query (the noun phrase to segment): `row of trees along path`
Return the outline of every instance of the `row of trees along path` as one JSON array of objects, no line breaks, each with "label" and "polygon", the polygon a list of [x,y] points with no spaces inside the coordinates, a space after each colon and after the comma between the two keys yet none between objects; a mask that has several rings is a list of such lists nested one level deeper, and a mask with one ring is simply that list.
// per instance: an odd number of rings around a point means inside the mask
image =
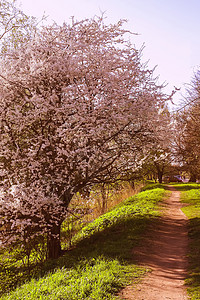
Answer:
[{"label": "row of trees along path", "polygon": [[170,197],[167,198],[163,206],[164,213],[159,222],[153,225],[146,234],[143,245],[142,245],[134,251],[133,255],[137,257],[138,262],[146,266],[152,270],[137,287],[129,286],[123,290],[121,295],[123,299],[152,300],[160,300],[164,299],[183,300],[187,299],[187,295],[184,283],[187,267],[187,257],[186,259],[188,245],[187,222],[187,218],[181,210],[180,196],[180,192],[169,186],[169,188],[172,192]]}]

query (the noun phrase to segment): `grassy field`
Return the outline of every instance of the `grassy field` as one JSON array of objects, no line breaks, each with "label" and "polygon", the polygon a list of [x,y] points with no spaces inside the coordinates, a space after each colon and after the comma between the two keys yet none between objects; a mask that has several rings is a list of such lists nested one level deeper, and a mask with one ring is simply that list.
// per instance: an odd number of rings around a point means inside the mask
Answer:
[{"label": "grassy field", "polygon": [[[9,269],[9,262],[5,260],[7,264],[7,272],[6,277],[0,279],[0,286],[2,290],[1,300],[34,299],[68,299],[72,300],[79,299],[81,300],[86,299],[120,299],[117,295],[120,289],[132,282],[136,282],[147,270],[138,266],[131,255],[131,250],[140,242],[142,235],[146,228],[159,214],[158,203],[166,195],[166,191],[160,186],[153,185],[154,189],[149,189],[127,199],[105,214],[96,219],[83,228],[74,238],[72,242],[72,248],[65,253],[60,259],[52,261],[48,261],[35,273],[34,278],[32,278],[22,285],[20,280],[16,289],[5,295],[6,287],[5,280],[13,280],[16,285],[15,278],[19,277],[20,268],[16,266]],[[3,271],[4,265],[3,256],[1,256],[1,276],[4,276]],[[7,292],[15,286],[11,285],[7,287]]]},{"label": "grassy field", "polygon": [[189,246],[189,270],[188,277],[186,281],[188,288],[188,292],[190,299],[195,300],[200,299],[200,184],[186,184],[182,185],[175,185],[177,189],[182,190],[181,197],[182,201],[187,205],[182,209],[189,219],[189,237],[190,241]]}]

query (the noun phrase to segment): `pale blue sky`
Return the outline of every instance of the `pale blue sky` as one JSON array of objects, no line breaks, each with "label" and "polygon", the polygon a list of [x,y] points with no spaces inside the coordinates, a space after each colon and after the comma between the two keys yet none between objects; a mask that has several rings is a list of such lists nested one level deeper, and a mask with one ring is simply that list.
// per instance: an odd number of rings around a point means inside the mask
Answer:
[{"label": "pale blue sky", "polygon": [[[79,20],[101,14],[104,11],[107,18],[107,22],[113,23],[121,19],[128,19],[126,27],[134,32],[139,33],[139,35],[131,37],[131,41],[138,49],[145,43],[145,48],[143,52],[143,61],[149,60],[149,65],[151,68],[157,65],[155,74],[160,76],[160,83],[165,81],[169,84],[165,91],[170,93],[174,86],[181,87],[184,94],[184,83],[189,83],[194,72],[200,65],[200,0],[58,0],[54,1],[50,0],[17,0],[21,5],[22,10],[26,13],[37,17],[41,17],[44,11],[49,17],[49,21],[54,20],[61,25],[63,21],[70,22],[70,17],[73,16]],[[182,97],[178,93],[175,98],[177,102]]]}]

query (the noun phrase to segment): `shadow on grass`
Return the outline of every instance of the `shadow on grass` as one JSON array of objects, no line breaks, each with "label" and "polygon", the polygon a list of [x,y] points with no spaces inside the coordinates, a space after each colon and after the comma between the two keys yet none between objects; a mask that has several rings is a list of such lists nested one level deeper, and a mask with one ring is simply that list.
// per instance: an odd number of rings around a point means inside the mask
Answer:
[{"label": "shadow on grass", "polygon": [[189,294],[191,297],[191,299],[200,299],[200,218],[196,217],[190,219],[189,228],[190,247],[189,262],[189,269],[187,281]]},{"label": "shadow on grass", "polygon": [[33,267],[30,274],[28,274],[27,270],[24,266],[19,267],[12,265],[7,265],[5,269],[5,263],[0,264],[0,296],[7,292],[12,290],[21,285],[25,282],[29,281],[30,277],[38,279],[41,278],[50,272],[52,272],[56,269],[76,267],[82,260],[96,260],[100,255],[109,260],[118,259],[119,262],[125,265],[131,265],[135,263],[134,258],[132,255],[132,249],[138,245],[147,226],[157,219],[147,214],[143,216],[135,216],[130,220],[125,221],[120,224],[116,224],[112,226],[94,234],[93,235],[78,242],[74,247],[64,252],[66,253],[57,260],[49,260],[42,264],[39,264]]},{"label": "shadow on grass", "polygon": [[132,220],[129,220],[122,223],[114,225],[101,231],[96,233],[91,236],[80,241],[71,249],[66,251],[64,255],[57,260],[53,261],[49,261],[44,264],[43,269],[43,275],[47,272],[59,267],[59,268],[66,267],[72,267],[80,261],[84,259],[89,259],[96,258],[102,255],[103,256],[108,259],[118,259],[121,263],[130,264],[135,263],[134,258],[132,255],[132,249],[138,245],[147,226],[151,224],[157,218],[147,215],[142,217],[138,216],[134,216]]},{"label": "shadow on grass", "polygon": [[0,260],[0,297],[4,294],[12,290],[30,280],[31,277],[36,275],[38,278],[38,275],[41,269],[43,264],[41,263],[33,264],[29,269],[26,264],[25,266],[23,263],[18,263],[14,255],[10,254],[10,255],[9,259],[8,257],[4,258],[6,256],[4,252],[2,250],[0,254],[1,255]]}]

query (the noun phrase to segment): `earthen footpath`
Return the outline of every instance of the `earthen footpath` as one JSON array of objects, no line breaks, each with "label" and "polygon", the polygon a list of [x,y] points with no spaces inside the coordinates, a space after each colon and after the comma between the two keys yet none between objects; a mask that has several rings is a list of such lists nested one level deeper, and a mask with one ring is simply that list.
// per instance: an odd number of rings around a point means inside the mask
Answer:
[{"label": "earthen footpath", "polygon": [[188,299],[184,282],[187,270],[187,251],[188,243],[187,218],[181,210],[182,205],[180,202],[180,192],[175,190],[173,187],[168,187],[171,191],[171,196],[166,199],[163,207],[164,211],[163,216],[150,228],[146,234],[142,244],[139,248],[133,251],[133,255],[137,258],[138,263],[151,269],[152,271],[146,275],[142,281],[137,287],[131,286],[126,287],[121,293],[120,295],[122,299],[147,300],[162,300],[167,299],[180,300],[184,300]]}]

